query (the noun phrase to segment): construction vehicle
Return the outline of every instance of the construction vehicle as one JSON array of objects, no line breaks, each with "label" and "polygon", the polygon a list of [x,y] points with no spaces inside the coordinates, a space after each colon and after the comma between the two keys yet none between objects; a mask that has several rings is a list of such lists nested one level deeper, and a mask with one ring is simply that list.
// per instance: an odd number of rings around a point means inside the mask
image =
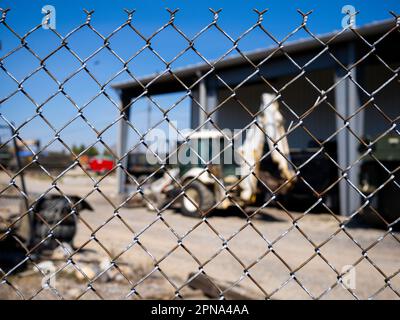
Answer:
[{"label": "construction vehicle", "polygon": [[204,216],[214,209],[225,209],[233,205],[248,206],[264,203],[266,199],[274,195],[287,193],[293,186],[296,180],[296,175],[290,165],[290,155],[283,117],[279,110],[279,105],[275,95],[269,94],[263,94],[260,110],[254,123],[248,128],[243,144],[236,146],[234,137],[217,130],[203,130],[187,135],[185,143],[181,143],[178,147],[178,166],[166,172],[163,177],[155,181],[145,189],[145,195],[148,200],[148,207],[152,209],[160,209],[179,200],[182,214],[190,216]]}]

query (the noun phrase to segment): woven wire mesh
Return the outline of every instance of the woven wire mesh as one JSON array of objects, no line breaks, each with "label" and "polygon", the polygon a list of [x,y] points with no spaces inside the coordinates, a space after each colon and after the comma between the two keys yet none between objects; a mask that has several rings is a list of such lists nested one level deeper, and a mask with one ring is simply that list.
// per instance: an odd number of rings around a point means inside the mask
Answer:
[{"label": "woven wire mesh", "polygon": [[[1,95],[0,106],[20,93],[36,107],[34,113],[17,125],[0,111],[0,117],[11,132],[10,137],[1,142],[0,149],[9,148],[14,141],[33,155],[29,162],[14,170],[1,164],[2,173],[7,175],[8,183],[1,189],[0,196],[12,191],[27,202],[26,207],[10,220],[6,221],[1,240],[11,237],[25,249],[24,257],[9,270],[0,270],[1,288],[10,287],[20,298],[35,298],[46,288],[38,286],[32,294],[26,295],[13,282],[20,266],[30,262],[45,278],[46,273],[38,261],[37,253],[48,239],[53,239],[66,253],[65,261],[53,272],[56,276],[69,266],[82,275],[86,287],[75,296],[81,298],[89,291],[98,297],[103,298],[97,287],[103,275],[115,268],[129,284],[130,289],[122,297],[142,297],[140,288],[157,272],[174,288],[170,298],[186,298],[182,291],[193,279],[202,274],[215,286],[219,298],[224,299],[227,292],[247,279],[260,291],[263,298],[272,299],[284,288],[294,282],[311,298],[318,299],[325,297],[338,286],[342,286],[353,298],[359,298],[356,291],[343,285],[343,279],[347,272],[337,268],[331,258],[324,255],[323,248],[340,235],[344,236],[356,246],[361,254],[350,264],[355,267],[365,262],[382,277],[381,286],[368,294],[371,299],[388,289],[399,298],[399,289],[391,284],[400,272],[399,264],[388,273],[368,253],[389,237],[399,246],[400,238],[393,230],[400,218],[388,222],[372,203],[373,198],[387,185],[392,185],[397,195],[400,187],[398,180],[398,167],[390,167],[375,155],[374,148],[376,144],[390,134],[399,137],[398,125],[399,115],[387,115],[375,100],[376,95],[387,86],[398,81],[399,68],[381,58],[377,48],[399,30],[399,17],[395,14],[390,28],[373,42],[353,27],[339,31],[327,40],[316,35],[307,26],[313,14],[299,11],[299,25],[280,41],[273,36],[264,20],[267,10],[256,12],[256,22],[238,37],[233,38],[219,24],[220,11],[211,10],[212,20],[194,36],[188,36],[174,20],[179,10],[168,10],[169,20],[148,37],[135,26],[134,11],[126,10],[127,20],[109,34],[103,34],[97,30],[92,19],[94,11],[85,11],[86,20],[64,36],[55,29],[48,30],[58,41],[57,47],[40,56],[30,45],[30,38],[43,27],[40,23],[25,34],[18,34],[7,21],[10,11],[2,8],[0,25],[21,43],[12,50],[1,55],[0,64],[1,72],[15,83],[15,90]],[[281,139],[288,138],[300,127],[314,143],[317,148],[304,163],[295,165],[278,147],[278,141],[272,141],[275,148],[265,153],[259,161],[267,158],[275,151],[279,152],[295,171],[294,180],[303,182],[315,201],[301,214],[294,215],[279,198],[279,190],[294,181],[286,180],[273,191],[257,174],[256,165],[246,164],[251,167],[250,173],[269,196],[263,203],[250,212],[231,193],[246,177],[242,177],[227,189],[209,167],[211,160],[203,160],[202,171],[185,184],[171,172],[166,160],[179,151],[177,146],[166,156],[161,156],[146,145],[146,137],[163,122],[167,122],[186,145],[192,137],[182,134],[171,118],[170,112],[187,98],[205,115],[205,121],[192,130],[197,133],[206,127],[219,132],[232,146],[234,138],[226,135],[214,117],[229,101],[235,101],[253,120],[236,134],[240,134],[254,124],[271,140],[258,121],[259,112],[252,112],[248,102],[238,93],[253,77],[257,77],[265,90],[274,93],[282,108],[293,120]],[[225,195],[204,212],[185,192],[204,172],[223,190]],[[366,245],[360,243],[348,228],[348,224],[367,208],[385,224],[384,232]],[[339,173],[336,179],[322,190],[316,190],[302,173],[303,169],[319,155],[324,155]],[[240,277],[223,289],[204,269],[223,252],[238,263],[242,269]],[[297,274],[318,257],[337,278],[317,294],[311,292]],[[343,132],[349,133],[363,147],[362,152],[344,169],[325,147]],[[297,265],[289,264],[276,247],[292,230],[297,230],[301,236],[313,249],[313,253]],[[343,183],[360,197],[360,206],[346,217],[341,217],[326,202],[325,194]],[[183,197],[191,201],[199,213],[199,219],[184,232],[178,232],[165,216],[169,208]],[[343,115],[328,97],[340,86],[348,81],[366,96],[366,102],[358,106],[354,113]],[[374,164],[384,172],[383,182],[372,192],[366,193],[354,179],[349,178],[349,172],[367,158],[372,158]],[[181,248],[195,261],[196,267],[190,277],[179,284],[164,271],[161,263]],[[316,138],[317,133],[307,128],[307,118],[324,104],[343,124],[322,141]],[[251,271],[265,256],[272,256],[279,260],[285,278],[276,288],[266,289]],[[351,127],[351,121],[361,113],[373,110],[386,120],[386,130],[369,142]],[[185,241],[193,233],[205,225],[220,241],[218,248],[207,260],[198,259]],[[126,112],[142,98],[149,100],[164,116],[142,134]],[[174,239],[175,245],[158,259],[140,238],[156,223],[163,223]],[[319,205],[334,221],[336,230],[317,242],[300,224]],[[249,263],[231,249],[230,244],[246,229],[252,229],[256,237],[264,242],[265,252]],[[241,227],[225,236],[213,225],[212,212],[225,201],[229,201],[244,219]],[[150,270],[134,281],[118,264],[118,259],[133,247],[141,249],[152,261]],[[376,91],[370,93],[354,75],[354,71],[365,64],[372,56],[390,76]],[[70,212],[58,222],[51,224],[33,209],[44,197],[57,192],[70,206]],[[90,230],[90,237],[72,249],[59,240],[53,231],[72,215],[76,221]],[[108,257],[109,264],[90,277],[75,259],[76,255],[94,241]],[[336,63],[341,72],[332,85],[323,89],[309,75],[308,68],[325,54]],[[159,160],[158,168],[141,180],[127,169],[127,157],[140,146]],[[159,173],[168,175],[179,191],[162,206],[145,193],[146,183]],[[155,212],[153,221],[137,231],[120,211],[135,197],[140,197],[145,205],[150,206]],[[301,114],[285,98],[285,90],[299,79],[304,79],[318,99]],[[131,242],[118,252],[114,252],[96,235],[115,220],[121,222],[130,232]],[[264,209],[272,205],[290,221],[290,226],[271,238],[254,222]],[[228,84],[216,67],[233,53],[237,54],[251,68],[252,72],[234,85]],[[114,159],[114,167],[99,177],[82,164],[82,158],[92,147],[101,145]],[[23,219],[33,215],[48,227],[47,235],[30,247],[13,232]],[[267,56],[256,62],[241,50],[241,40],[257,30],[275,45]],[[183,96],[166,108],[151,95],[153,85],[168,75],[180,84]],[[203,63],[203,71],[191,85],[180,79],[171,64],[189,52],[196,55]],[[206,37],[211,30],[223,36],[230,44],[230,49],[215,60],[210,60],[197,49],[196,42],[200,37]],[[260,70],[277,55],[284,56],[294,69],[294,75],[279,88]],[[145,51],[150,53],[166,67],[145,84],[128,65]],[[104,138],[106,131],[117,126],[122,122],[139,137],[138,142],[122,153],[118,153]],[[64,96],[76,109],[75,116],[57,128],[46,114],[44,109],[55,96]],[[77,200],[71,197],[59,183],[69,172],[78,167],[91,180],[92,188]],[[344,63],[330,48],[337,40],[350,32],[364,47],[363,53],[350,64]],[[99,86],[97,94],[83,104],[74,100],[66,88],[78,73],[84,73]],[[95,134],[96,140],[78,153],[65,141],[64,132],[77,119]],[[99,195],[110,207],[109,217],[95,227],[77,209],[94,194]],[[318,52],[305,62],[298,62],[286,48],[287,43],[301,31],[318,44]],[[86,117],[86,108],[100,96],[106,99],[120,115],[100,128]],[[55,142],[61,144],[72,160],[68,166],[56,174],[50,171],[41,162],[41,155]],[[228,95],[210,109],[194,93],[202,81],[212,76]],[[158,35],[170,29],[186,43],[186,47],[170,60],[153,47]],[[112,46],[112,38],[123,30],[129,30],[145,43],[129,58],[123,59]],[[58,89],[40,103],[25,88],[25,84],[41,71],[53,80]],[[19,133],[39,118],[51,133],[53,138],[35,151]],[[21,51],[28,52],[37,60],[39,66],[19,80],[7,67],[7,59]],[[34,197],[27,194],[18,179],[33,166],[38,167],[40,174],[51,180],[44,191]],[[122,74],[126,75],[140,87],[140,92],[125,105],[113,98],[111,84]],[[105,51],[119,62],[121,67],[104,81],[100,81],[89,65],[100,51]],[[47,61],[63,49],[78,62],[79,67],[62,80],[47,65]],[[103,184],[118,171],[123,172],[135,189],[121,200],[103,191]],[[102,45],[84,59],[68,43],[82,28],[88,31],[88,35],[101,39]],[[47,288],[58,298],[65,298],[51,282]],[[221,271],[227,266],[219,265]],[[325,276],[316,273],[316,278]]]}]

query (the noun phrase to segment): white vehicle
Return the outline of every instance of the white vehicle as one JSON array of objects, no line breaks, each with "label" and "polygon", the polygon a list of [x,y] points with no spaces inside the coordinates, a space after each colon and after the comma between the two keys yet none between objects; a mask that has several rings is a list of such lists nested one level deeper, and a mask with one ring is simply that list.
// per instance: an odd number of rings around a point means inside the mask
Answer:
[{"label": "white vehicle", "polygon": [[[179,198],[182,213],[189,216],[203,216],[215,208],[225,209],[236,204],[243,206],[256,204],[258,200],[265,201],[265,194],[260,190],[258,176],[268,176],[263,182],[276,194],[287,192],[296,180],[296,176],[289,164],[289,148],[283,121],[275,95],[263,94],[260,110],[255,123],[247,130],[246,137],[242,145],[235,146],[235,138],[217,130],[204,130],[190,134],[187,137],[190,142],[179,146],[178,159],[178,167],[171,170],[162,177],[151,184],[145,191],[146,196],[152,199],[160,209],[165,205]],[[269,157],[278,172],[275,176],[262,174],[261,166],[263,155],[269,151]],[[273,171],[273,167],[265,168],[266,172]]]}]

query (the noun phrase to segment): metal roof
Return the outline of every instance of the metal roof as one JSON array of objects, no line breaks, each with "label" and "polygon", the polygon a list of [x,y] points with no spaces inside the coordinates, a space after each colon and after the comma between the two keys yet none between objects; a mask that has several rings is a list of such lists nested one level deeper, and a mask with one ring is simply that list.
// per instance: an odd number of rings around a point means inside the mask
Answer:
[{"label": "metal roof", "polygon": [[[157,84],[167,85],[172,82],[176,82],[176,79],[169,73],[167,72],[160,76],[160,73],[152,74],[138,78],[138,81],[132,80],[120,83],[113,84],[112,87],[118,90],[134,90],[142,89],[142,85],[147,85],[157,77]],[[367,24],[355,29],[361,36],[372,36],[378,34],[382,34],[388,31],[396,25],[393,19],[388,19]],[[300,52],[315,49],[322,46],[319,42],[312,38],[305,38],[285,43],[284,49],[286,53]],[[173,73],[179,78],[195,77],[200,73],[210,71],[210,66],[206,63],[200,63],[174,69]],[[344,32],[338,37],[334,38],[338,34],[338,30],[317,36],[318,39],[325,43],[332,39],[331,44],[336,44],[348,42],[357,38],[355,32],[348,31]],[[238,54],[220,61],[215,66],[215,71],[239,66],[244,63],[244,58]],[[277,46],[273,46],[244,53],[251,61],[260,61],[276,50]],[[283,53],[278,51],[273,57],[277,57]]]}]

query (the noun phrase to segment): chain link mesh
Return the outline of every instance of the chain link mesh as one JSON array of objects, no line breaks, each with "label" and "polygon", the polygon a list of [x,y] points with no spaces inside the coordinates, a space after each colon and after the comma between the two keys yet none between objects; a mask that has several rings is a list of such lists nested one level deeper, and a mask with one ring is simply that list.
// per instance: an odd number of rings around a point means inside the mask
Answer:
[{"label": "chain link mesh", "polygon": [[[224,299],[226,293],[247,279],[267,299],[272,299],[284,288],[294,282],[312,299],[322,299],[340,285],[354,298],[359,299],[356,291],[342,284],[347,271],[340,270],[332,259],[323,253],[323,248],[336,238],[343,235],[356,246],[361,254],[350,264],[355,267],[366,262],[370,268],[380,274],[382,281],[380,287],[369,293],[369,298],[374,298],[387,289],[399,298],[399,290],[392,283],[400,271],[398,263],[388,272],[368,254],[388,237],[396,243],[392,250],[398,250],[400,239],[394,229],[400,217],[388,222],[372,203],[374,197],[387,185],[393,185],[395,195],[399,194],[398,166],[390,167],[374,153],[376,144],[390,134],[398,137],[400,133],[397,126],[399,115],[390,116],[380,107],[375,98],[385,87],[398,81],[399,67],[385,61],[378,52],[379,45],[399,30],[399,18],[395,13],[392,25],[386,32],[372,42],[355,28],[342,29],[327,40],[316,35],[309,29],[308,22],[313,13],[299,11],[300,24],[281,40],[275,38],[264,23],[263,19],[268,10],[256,11],[257,21],[237,38],[231,37],[219,23],[220,10],[211,10],[212,20],[191,38],[174,22],[179,10],[167,10],[171,18],[149,37],[136,28],[133,17],[135,12],[126,10],[127,20],[110,34],[104,35],[96,29],[92,21],[94,11],[85,10],[86,20],[64,36],[54,29],[47,30],[58,39],[58,45],[44,56],[37,54],[28,41],[43,25],[38,25],[21,36],[7,21],[9,9],[1,9],[0,25],[18,40],[19,45],[0,57],[0,67],[3,73],[15,83],[16,89],[6,94],[2,91],[0,106],[20,93],[34,105],[35,113],[17,125],[0,110],[0,117],[12,133],[0,146],[4,150],[16,141],[33,155],[30,161],[15,170],[1,163],[2,174],[7,176],[8,183],[1,186],[0,198],[14,192],[28,204],[10,220],[5,221],[0,241],[12,237],[24,250],[24,257],[10,269],[0,269],[1,284],[0,291],[6,287],[11,289],[21,298],[37,298],[45,288],[40,286],[28,295],[14,285],[14,278],[22,264],[32,264],[45,278],[46,274],[38,259],[39,248],[52,238],[66,254],[65,261],[56,267],[55,276],[70,268],[81,274],[86,287],[75,296],[79,299],[89,292],[100,298],[105,298],[96,288],[103,275],[113,269],[117,270],[127,282],[130,290],[123,296],[143,298],[140,287],[147,283],[154,273],[160,274],[173,288],[172,298],[186,298],[182,291],[193,279],[202,274],[217,288],[219,298]],[[232,146],[236,137],[226,135],[214,117],[228,102],[235,101],[253,120],[236,134],[238,136],[254,124],[273,142],[274,148],[263,155],[260,161],[269,158],[273,152],[279,152],[294,170],[293,181],[287,180],[274,190],[255,172],[258,164],[250,165],[250,173],[270,196],[259,207],[249,211],[231,194],[247,176],[242,177],[227,189],[210,168],[211,161],[203,160],[203,170],[189,181],[184,183],[171,172],[168,161],[183,146],[189,144],[191,136],[184,135],[171,118],[170,112],[187,99],[205,115],[205,122],[194,128],[193,134],[207,127],[219,132]],[[239,92],[253,77],[257,77],[266,90],[274,93],[282,108],[293,120],[280,140],[290,137],[297,130],[302,129],[316,146],[315,151],[302,164],[296,164],[278,148],[278,141],[272,139],[258,122],[261,111],[254,113]],[[215,184],[224,189],[224,196],[205,212],[187,194],[188,187],[205,172],[213,179]],[[311,292],[297,274],[318,256],[337,278],[317,294]],[[357,240],[348,225],[367,208],[385,224],[385,231],[366,245]],[[342,183],[349,186],[361,199],[361,205],[347,217],[342,217],[326,203],[325,195]],[[242,272],[238,279],[223,288],[206,272],[206,267],[222,253],[227,254],[240,265]],[[317,190],[301,172],[318,156],[325,156],[340,174],[323,190]],[[300,214],[294,214],[279,197],[279,191],[295,181],[303,183],[316,201]],[[363,149],[354,161],[343,168],[325,146],[344,132],[356,139]],[[170,151],[167,156],[158,154],[145,143],[148,135],[162,123],[168,123],[184,143]],[[296,266],[279,253],[278,244],[295,229],[313,249],[313,253]],[[374,192],[366,193],[348,173],[368,158],[372,158],[374,163],[386,175]],[[338,108],[328,97],[349,80],[367,99],[352,114],[342,115]],[[200,214],[194,225],[181,233],[165,216],[174,204],[184,196],[196,207]],[[244,217],[239,228],[228,235],[223,235],[214,225],[210,213],[225,201],[229,201]],[[376,91],[370,93],[354,75],[354,71],[372,57],[391,75]],[[144,97],[164,115],[142,134],[127,115],[127,110]],[[195,261],[196,267],[190,277],[178,284],[160,265],[181,248]],[[385,131],[369,142],[351,127],[351,121],[363,112],[370,113],[371,109],[384,118],[387,125]],[[307,127],[307,118],[324,105],[343,123],[323,141],[316,138],[317,133]],[[186,239],[204,226],[221,241],[216,251],[206,260],[199,259],[186,243]],[[275,288],[266,289],[251,271],[267,256],[272,256],[281,262],[281,271],[286,278]],[[308,68],[320,58],[326,55],[336,63],[342,74],[332,85],[323,90],[309,74]],[[230,244],[245,230],[250,230],[264,242],[265,251],[252,261],[245,260],[231,249]],[[156,223],[162,223],[174,238],[175,246],[157,258],[141,239]],[[90,236],[72,250],[56,237],[55,229],[70,217],[74,217],[79,225],[90,229]],[[126,273],[117,260],[132,248],[138,248],[151,259],[151,269],[136,280]],[[318,98],[303,114],[285,100],[285,91],[299,79],[303,79]],[[230,49],[212,62],[196,48],[196,41],[212,29],[230,42]],[[146,193],[146,183],[159,174],[167,174],[179,190],[167,203],[160,205]],[[317,241],[301,223],[319,205],[335,223],[336,229]],[[128,169],[127,158],[141,146],[159,160],[160,166],[141,180]],[[265,58],[256,62],[240,49],[242,39],[257,30],[276,46]],[[69,212],[59,221],[50,224],[35,208],[42,199],[54,193],[60,195],[70,206]],[[108,258],[109,263],[91,277],[74,258],[91,243],[96,243]],[[236,53],[251,68],[252,72],[233,86],[219,74],[218,65],[232,54]],[[102,146],[115,161],[112,169],[97,177],[81,163],[83,158],[93,146]],[[134,74],[129,65],[144,51],[149,52],[166,67],[149,81],[144,82]],[[349,65],[336,56],[330,47],[346,33],[350,33],[367,49]],[[273,204],[291,225],[270,238],[255,222],[263,210]],[[306,34],[319,45],[318,51],[309,61],[298,62],[286,48],[288,41],[301,32]],[[203,71],[191,85],[180,78],[171,65],[190,51],[203,61]],[[261,70],[278,54],[285,57],[295,71],[295,75],[279,88]],[[130,233],[131,242],[117,253],[97,236],[108,224],[119,221]],[[119,155],[103,136],[122,122],[139,137],[137,143]],[[137,210],[124,208],[132,199],[139,198],[156,212],[152,221],[138,229],[133,227],[121,210]],[[48,228],[47,235],[32,245],[28,245],[13,233],[23,219],[33,216]],[[84,104],[77,101],[68,93],[67,87],[79,73],[84,73],[99,86],[97,94]],[[166,108],[151,95],[153,85],[165,77],[170,77],[181,86],[182,96]],[[115,109],[119,116],[100,128],[86,116],[86,108],[99,97],[105,98]],[[77,120],[95,135],[96,140],[78,153],[65,141],[64,131]],[[203,80],[212,76],[227,93],[210,111],[194,93]],[[63,96],[76,110],[75,115],[58,128],[43,110],[56,96]],[[153,44],[166,29],[173,30],[186,44],[185,48],[170,60],[163,58],[163,53],[156,50]],[[64,191],[60,181],[78,167],[91,182],[91,189],[77,200]],[[78,213],[80,206],[95,194],[110,206],[108,218],[95,226],[83,215]],[[112,47],[111,40],[123,30],[129,30],[145,43],[129,59],[124,59]],[[104,51],[114,57],[123,66],[102,83],[87,64],[95,59],[98,53]],[[47,66],[47,61],[63,49],[79,63],[79,67],[61,81]],[[51,131],[52,139],[35,151],[20,133],[38,118]],[[56,175],[44,165],[41,160],[47,149],[55,143],[61,144],[72,161]],[[126,75],[141,88],[139,93],[125,105],[113,98],[111,85],[121,74]],[[42,71],[53,80],[58,89],[40,103],[24,86]],[[28,73],[20,80],[7,67],[7,59],[21,51],[27,52],[38,61],[38,67]],[[102,45],[86,58],[82,58],[68,43],[83,28],[92,36],[101,39]],[[118,170],[123,171],[134,190],[120,202],[102,187]],[[49,183],[38,195],[30,196],[19,181],[34,165]],[[58,298],[63,299],[63,293],[50,284],[47,288]],[[316,278],[325,277],[322,273],[311,275]],[[111,234],[108,239],[111,243],[115,234]],[[221,271],[227,266],[219,265]],[[200,158],[196,150],[190,149]]]}]

